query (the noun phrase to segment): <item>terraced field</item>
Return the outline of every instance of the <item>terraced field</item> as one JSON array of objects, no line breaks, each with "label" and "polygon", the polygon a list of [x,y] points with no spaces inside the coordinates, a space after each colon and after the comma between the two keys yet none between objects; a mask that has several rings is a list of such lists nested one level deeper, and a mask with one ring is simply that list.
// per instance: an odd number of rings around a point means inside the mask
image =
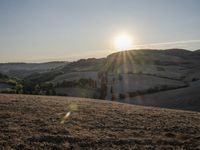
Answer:
[{"label": "terraced field", "polygon": [[80,98],[66,97],[29,96],[27,95],[8,95],[0,94],[0,149],[82,149],[156,149],[176,149],[195,150],[200,149],[200,113],[189,111],[183,111],[145,107],[106,101]]}]

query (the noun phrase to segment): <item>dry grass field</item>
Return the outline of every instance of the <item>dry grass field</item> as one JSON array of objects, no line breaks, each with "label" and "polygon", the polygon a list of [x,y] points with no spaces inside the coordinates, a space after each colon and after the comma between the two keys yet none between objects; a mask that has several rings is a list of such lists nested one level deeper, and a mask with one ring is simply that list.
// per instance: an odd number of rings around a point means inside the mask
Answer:
[{"label": "dry grass field", "polygon": [[125,150],[128,149],[162,149],[171,150],[175,149],[196,150],[200,149],[200,113],[196,112],[173,110],[138,106],[113,102],[80,98],[64,97],[31,96],[25,95],[6,95],[2,94],[0,97],[0,149],[6,150],[17,149],[33,149],[37,150],[42,149],[121,149]]}]

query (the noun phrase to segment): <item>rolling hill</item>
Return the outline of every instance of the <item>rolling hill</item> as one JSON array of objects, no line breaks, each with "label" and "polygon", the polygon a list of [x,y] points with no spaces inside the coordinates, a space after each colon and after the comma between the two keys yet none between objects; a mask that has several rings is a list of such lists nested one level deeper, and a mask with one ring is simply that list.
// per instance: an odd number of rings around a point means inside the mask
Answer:
[{"label": "rolling hill", "polygon": [[169,108],[178,109],[188,110],[199,111],[200,113],[200,96],[199,92],[200,86],[200,81],[196,81],[196,82],[191,83],[189,87],[186,87],[172,90],[164,91],[156,93],[139,96],[134,97],[132,98],[128,98],[121,101],[123,102],[141,105],[159,107]]},{"label": "rolling hill", "polygon": [[45,72],[53,70],[51,69],[61,68],[67,64],[68,64],[68,62],[56,61],[52,61],[54,62],[38,63],[1,63],[0,66],[0,72],[4,74],[20,78],[25,77],[34,73],[40,73]]},{"label": "rolling hill", "polygon": [[[199,83],[200,77],[200,55],[199,50],[195,51],[191,51],[182,49],[168,49],[164,50],[143,49],[139,50],[132,50],[113,53],[104,58],[96,59],[94,58],[82,59],[72,62],[53,62],[38,64],[28,64],[24,63],[12,64],[0,64],[0,73],[6,74],[6,75],[18,78],[23,86],[23,93],[28,94],[55,95],[82,97],[100,99],[112,100],[134,104],[171,108],[178,109],[199,111],[200,106],[199,103],[200,94],[198,91],[198,87],[192,86]],[[141,102],[141,97],[143,98]]]},{"label": "rolling hill", "polygon": [[146,107],[92,99],[68,97],[61,97],[17,95],[10,95],[0,94],[0,149],[67,149],[149,149],[169,149],[196,150],[200,148],[200,113],[196,112],[184,111]]}]

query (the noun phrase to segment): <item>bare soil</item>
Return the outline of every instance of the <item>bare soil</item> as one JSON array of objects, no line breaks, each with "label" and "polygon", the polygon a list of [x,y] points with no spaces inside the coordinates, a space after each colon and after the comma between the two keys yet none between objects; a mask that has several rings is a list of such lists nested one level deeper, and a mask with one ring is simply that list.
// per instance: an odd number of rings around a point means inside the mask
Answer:
[{"label": "bare soil", "polygon": [[0,149],[10,150],[11,149],[37,149],[35,150],[44,149],[118,149],[150,149],[162,149],[171,150],[175,149],[196,150],[200,149],[200,113],[196,112],[165,109],[149,107],[145,107],[106,101],[81,98],[65,97],[61,97],[17,95],[10,95],[0,94]]}]

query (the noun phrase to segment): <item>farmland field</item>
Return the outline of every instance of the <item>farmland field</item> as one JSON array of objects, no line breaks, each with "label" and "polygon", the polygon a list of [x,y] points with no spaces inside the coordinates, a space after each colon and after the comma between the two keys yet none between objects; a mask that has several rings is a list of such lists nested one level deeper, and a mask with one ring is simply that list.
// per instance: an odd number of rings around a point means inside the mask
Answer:
[{"label": "farmland field", "polygon": [[0,94],[0,149],[186,149],[184,150],[200,149],[200,113],[196,112],[165,109],[149,107],[145,107],[106,101],[82,98],[46,96],[13,95],[12,95]]}]

